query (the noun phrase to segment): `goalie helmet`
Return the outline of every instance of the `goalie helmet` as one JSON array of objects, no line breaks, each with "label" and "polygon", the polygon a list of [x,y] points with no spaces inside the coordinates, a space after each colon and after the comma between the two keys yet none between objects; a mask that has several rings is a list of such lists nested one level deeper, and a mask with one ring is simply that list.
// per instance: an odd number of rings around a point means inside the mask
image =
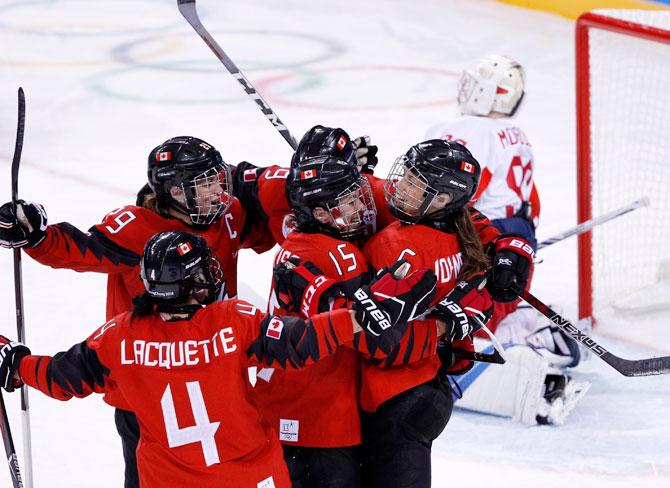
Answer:
[{"label": "goalie helmet", "polygon": [[522,65],[508,57],[499,55],[488,55],[482,59],[474,70],[468,69],[463,72],[458,85],[458,105],[463,115],[487,116],[492,112],[497,112],[512,116],[516,111],[524,95],[525,74]]},{"label": "goalie helmet", "polygon": [[182,136],[169,139],[152,150],[148,159],[148,177],[149,185],[156,195],[160,206],[164,208],[171,207],[189,216],[194,225],[209,225],[221,216],[229,208],[233,201],[230,167],[222,160],[220,153],[212,146],[199,138]]},{"label": "goalie helmet", "polygon": [[[473,197],[477,189],[481,172],[479,163],[464,146],[453,141],[434,139],[417,144],[396,160],[387,178],[385,186],[385,197],[391,213],[404,223],[418,223],[430,221],[440,221],[449,215],[465,206]],[[447,194],[449,198],[445,206],[430,208],[440,194]]]},{"label": "goalie helmet", "polygon": [[316,125],[305,134],[300,141],[292,158],[291,166],[294,166],[303,161],[309,158],[319,156],[331,156],[355,165],[357,160],[356,157],[356,150],[347,132],[340,128],[333,128]]},{"label": "goalie helmet", "polygon": [[[355,163],[351,163],[331,156],[318,156],[309,158],[292,165],[286,184],[287,199],[295,216],[299,231],[307,232],[321,232],[340,239],[352,241],[363,238],[373,232],[376,221],[376,209],[369,182],[360,173]],[[313,215],[316,208],[321,208],[328,213],[328,222],[322,222]]]},{"label": "goalie helmet", "polygon": [[186,305],[190,298],[194,298],[199,303],[204,305],[213,303],[220,294],[223,284],[223,275],[219,262],[203,238],[187,232],[167,231],[152,236],[146,244],[140,266],[142,280],[147,293],[154,303],[158,304],[157,310],[178,313],[180,305]]}]

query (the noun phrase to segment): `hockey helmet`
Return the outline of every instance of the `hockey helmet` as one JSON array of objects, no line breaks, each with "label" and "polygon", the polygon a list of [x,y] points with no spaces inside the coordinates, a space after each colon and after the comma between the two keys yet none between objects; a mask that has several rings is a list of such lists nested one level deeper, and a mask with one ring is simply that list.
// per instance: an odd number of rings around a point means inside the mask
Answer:
[{"label": "hockey helmet", "polygon": [[152,150],[148,158],[148,177],[149,185],[156,195],[161,206],[171,207],[189,216],[194,225],[209,225],[221,216],[229,208],[233,201],[230,167],[223,160],[220,154],[214,147],[202,140],[194,137],[181,136],[169,139]]},{"label": "hockey helmet", "polygon": [[180,312],[179,306],[186,305],[190,298],[195,298],[198,303],[204,305],[214,302],[218,297],[225,281],[219,262],[203,238],[187,232],[167,231],[152,236],[146,244],[140,265],[142,281],[149,297],[158,305],[157,311]]},{"label": "hockey helmet", "polygon": [[492,112],[497,112],[513,116],[521,102],[524,95],[525,73],[523,67],[517,62],[506,56],[492,54],[483,58],[474,70],[468,69],[463,72],[458,85],[458,105],[463,115],[487,116]]},{"label": "hockey helmet", "polygon": [[[414,145],[407,152],[396,160],[387,178],[385,186],[385,196],[391,213],[404,223],[415,223],[440,220],[465,206],[473,197],[477,189],[481,172],[479,163],[464,146],[453,141],[434,139]],[[440,194],[447,194],[449,197],[444,206],[430,208],[434,201]]]}]

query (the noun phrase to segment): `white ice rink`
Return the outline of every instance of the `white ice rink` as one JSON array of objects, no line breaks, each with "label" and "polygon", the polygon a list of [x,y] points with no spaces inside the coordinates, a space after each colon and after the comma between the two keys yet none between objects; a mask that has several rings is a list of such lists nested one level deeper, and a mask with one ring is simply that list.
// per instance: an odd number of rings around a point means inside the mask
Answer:
[{"label": "white ice rink", "polygon": [[[266,98],[297,139],[314,123],[343,127],[353,136],[368,134],[380,146],[378,174],[384,175],[395,157],[420,140],[428,127],[455,114],[455,85],[460,71],[491,51],[517,57],[527,70],[527,95],[517,120],[534,145],[536,178],[543,204],[539,237],[550,236],[576,224],[573,22],[559,17],[482,0],[379,0],[327,2],[284,0],[280,2],[199,0],[202,21]],[[214,144],[230,164],[246,159],[260,165],[289,162],[290,148],[177,12],[176,0],[92,1],[0,0],[0,201],[10,199],[10,163],[15,137],[17,86],[23,86],[27,100],[27,122],[18,195],[45,204],[51,223],[66,221],[86,230],[110,210],[130,203],[145,180],[146,156],[152,147],[175,135],[196,135]],[[433,449],[434,487],[670,487],[670,378],[624,378],[596,359],[579,367],[574,376],[594,382],[591,390],[564,426],[527,428],[496,418],[457,412]],[[98,397],[61,403],[31,391],[35,487],[122,487],[123,464],[120,443],[113,424],[113,410]],[[104,321],[105,277],[46,268],[24,257],[24,287],[27,340],[35,354],[52,354],[81,341]],[[544,262],[537,268],[533,291],[546,302],[561,305],[567,318],[576,318],[576,242],[572,239],[543,251]],[[272,253],[259,256],[245,250],[240,256],[241,297],[266,296],[269,285]],[[0,333],[16,337],[11,252],[0,252]],[[632,359],[670,351],[670,333],[634,344],[597,336],[616,353]],[[18,395],[5,395],[17,447],[22,449]],[[0,465],[0,486],[11,486],[6,468]]]}]

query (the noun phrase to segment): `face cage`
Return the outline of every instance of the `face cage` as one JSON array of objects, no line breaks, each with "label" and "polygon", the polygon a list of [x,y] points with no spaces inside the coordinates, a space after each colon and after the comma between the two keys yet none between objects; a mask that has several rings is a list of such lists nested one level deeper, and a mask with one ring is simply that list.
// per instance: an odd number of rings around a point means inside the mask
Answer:
[{"label": "face cage", "polygon": [[225,164],[219,164],[194,177],[188,182],[182,183],[182,189],[186,197],[186,205],[189,216],[194,224],[208,225],[215,221],[219,216],[226,212],[233,202],[232,185],[232,178],[230,168]]},{"label": "face cage", "polygon": [[365,237],[374,233],[376,224],[376,217],[377,213],[370,185],[366,178],[360,177],[358,181],[354,183],[338,194],[332,202],[326,204],[325,207],[329,212],[333,221],[332,226],[337,229],[338,233],[343,239]]},{"label": "face cage", "polygon": [[[210,251],[207,259],[209,263],[208,270],[208,277],[201,268],[192,276],[193,284],[193,290],[192,294],[201,304],[209,304],[219,299],[224,283],[224,275],[219,261],[215,255]],[[208,295],[203,299],[198,299],[197,294],[202,291],[206,291]]]},{"label": "face cage", "polygon": [[[433,200],[439,192],[430,186],[427,180],[413,162],[409,160],[405,154],[397,158],[389,173],[384,189],[386,202],[400,220],[409,223],[418,222],[425,214]],[[406,177],[409,172],[412,176],[411,180]],[[398,184],[404,179],[403,185]]]}]

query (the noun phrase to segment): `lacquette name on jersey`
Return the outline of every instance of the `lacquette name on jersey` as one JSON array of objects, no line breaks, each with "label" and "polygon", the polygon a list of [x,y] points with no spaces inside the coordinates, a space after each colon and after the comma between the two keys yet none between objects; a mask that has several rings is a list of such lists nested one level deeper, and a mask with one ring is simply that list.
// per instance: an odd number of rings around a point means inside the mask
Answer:
[{"label": "lacquette name on jersey", "polygon": [[140,340],[135,340],[128,344],[124,338],[120,344],[120,356],[122,365],[137,365],[170,369],[177,367],[191,367],[202,363],[208,364],[222,355],[231,353],[237,350],[232,327],[227,327],[218,331],[212,338],[198,341],[192,340],[169,342],[159,342]]}]

